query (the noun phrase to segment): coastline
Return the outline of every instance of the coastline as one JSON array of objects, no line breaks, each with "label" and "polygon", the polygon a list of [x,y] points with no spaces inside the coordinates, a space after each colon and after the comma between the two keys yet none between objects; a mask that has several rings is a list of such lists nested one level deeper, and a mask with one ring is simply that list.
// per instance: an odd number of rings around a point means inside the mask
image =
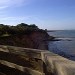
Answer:
[{"label": "coastline", "polygon": [[51,36],[49,36],[47,32],[43,30],[42,31],[38,30],[39,31],[33,31],[29,34],[19,35],[8,36],[0,37],[0,45],[7,45],[21,47],[28,48],[39,49],[44,50],[48,50],[48,41],[52,40],[54,38]]},{"label": "coastline", "polygon": [[19,24],[15,26],[13,26],[1,24],[0,29],[1,27],[0,32],[0,45],[5,45],[14,46],[28,48],[39,49],[44,50],[48,50],[48,41],[50,41],[54,39],[54,37],[50,36],[49,35],[47,32],[47,30],[39,29],[38,26],[37,26],[34,24],[29,25],[24,23],[20,23],[22,24]]}]

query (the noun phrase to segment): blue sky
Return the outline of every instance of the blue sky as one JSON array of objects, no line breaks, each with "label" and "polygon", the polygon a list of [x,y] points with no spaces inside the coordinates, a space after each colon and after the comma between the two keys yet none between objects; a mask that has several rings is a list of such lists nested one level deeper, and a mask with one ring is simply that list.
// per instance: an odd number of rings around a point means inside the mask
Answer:
[{"label": "blue sky", "polygon": [[75,29],[75,0],[1,0],[0,3],[0,23],[3,24],[15,25],[24,22],[22,23],[35,24],[40,28],[52,30],[56,30],[67,29]]}]

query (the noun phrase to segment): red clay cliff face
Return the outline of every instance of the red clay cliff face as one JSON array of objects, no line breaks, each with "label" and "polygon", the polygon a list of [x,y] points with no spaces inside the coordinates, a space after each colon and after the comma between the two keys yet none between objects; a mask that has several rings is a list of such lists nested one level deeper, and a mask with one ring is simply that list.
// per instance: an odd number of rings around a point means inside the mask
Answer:
[{"label": "red clay cliff face", "polygon": [[16,46],[28,48],[41,49],[45,49],[43,50],[47,49],[47,42],[44,40],[46,40],[50,37],[49,36],[46,32],[34,31],[36,32],[31,32],[31,33],[27,35],[28,34],[24,35],[17,35],[13,36],[5,37],[0,38],[0,44],[3,45],[7,45]]},{"label": "red clay cliff face", "polygon": [[47,42],[45,41],[43,41],[49,37],[49,35],[47,33],[43,32],[33,32],[30,36],[34,43],[34,47],[40,49],[47,49]]}]

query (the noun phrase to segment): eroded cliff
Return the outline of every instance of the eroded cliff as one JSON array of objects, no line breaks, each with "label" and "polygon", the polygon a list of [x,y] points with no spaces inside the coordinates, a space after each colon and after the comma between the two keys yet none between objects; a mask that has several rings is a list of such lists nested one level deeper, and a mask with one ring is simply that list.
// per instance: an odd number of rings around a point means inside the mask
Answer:
[{"label": "eroded cliff", "polygon": [[7,45],[16,46],[28,48],[42,49],[47,49],[47,41],[48,39],[51,40],[54,38],[50,36],[46,33],[48,32],[42,31],[44,32],[40,31],[34,31],[29,34],[21,35],[14,35],[10,36],[0,37],[0,45]]}]

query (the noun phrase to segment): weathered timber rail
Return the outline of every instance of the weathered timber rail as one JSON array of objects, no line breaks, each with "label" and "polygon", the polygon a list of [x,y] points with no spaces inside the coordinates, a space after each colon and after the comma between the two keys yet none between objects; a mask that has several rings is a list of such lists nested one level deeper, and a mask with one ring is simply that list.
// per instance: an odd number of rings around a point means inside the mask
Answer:
[{"label": "weathered timber rail", "polygon": [[0,45],[0,75],[75,75],[75,61],[72,61],[67,59],[63,57],[53,53],[46,50],[39,50],[35,49],[23,48],[19,47],[9,46]]}]

